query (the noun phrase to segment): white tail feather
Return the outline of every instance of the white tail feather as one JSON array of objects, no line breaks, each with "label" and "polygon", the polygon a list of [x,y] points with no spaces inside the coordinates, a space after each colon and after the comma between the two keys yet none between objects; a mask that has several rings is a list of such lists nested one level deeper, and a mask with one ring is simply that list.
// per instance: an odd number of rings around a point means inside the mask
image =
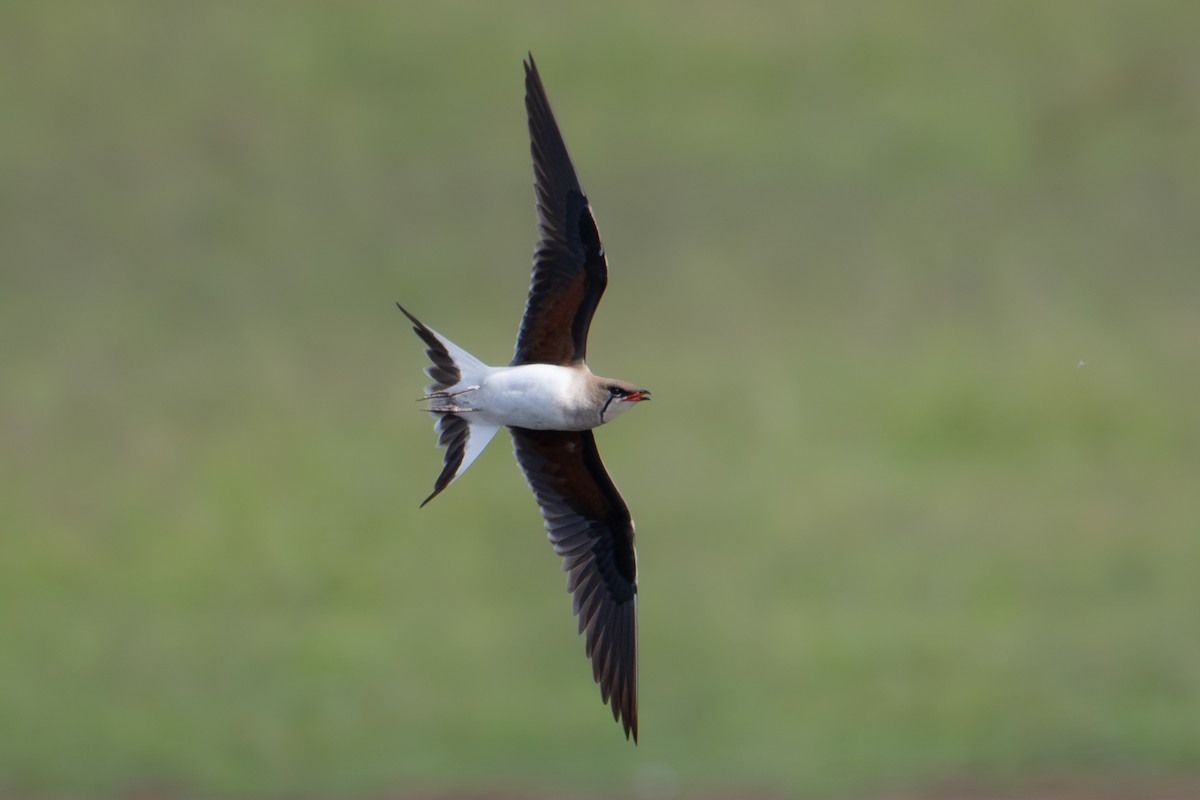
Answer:
[{"label": "white tail feather", "polygon": [[[432,363],[423,370],[434,382],[427,386],[425,400],[430,402],[429,412],[434,416],[439,445],[446,448],[442,472],[436,481],[434,491],[425,501],[426,503],[457,479],[468,468],[494,437],[500,426],[495,424],[477,421],[471,406],[471,394],[479,388],[493,369],[445,337],[421,323],[401,306],[400,309],[414,325],[414,330],[427,344]],[[455,383],[446,385],[454,377],[446,362],[447,355],[459,377]]]},{"label": "white tail feather", "polygon": [[[467,390],[471,387],[478,387],[492,368],[436,331],[428,329],[446,349],[460,373],[461,377],[458,382],[444,391],[451,393],[458,391]],[[430,365],[424,369],[427,376],[432,377],[434,366]],[[433,394],[437,384],[431,384],[426,389],[427,394]]]}]

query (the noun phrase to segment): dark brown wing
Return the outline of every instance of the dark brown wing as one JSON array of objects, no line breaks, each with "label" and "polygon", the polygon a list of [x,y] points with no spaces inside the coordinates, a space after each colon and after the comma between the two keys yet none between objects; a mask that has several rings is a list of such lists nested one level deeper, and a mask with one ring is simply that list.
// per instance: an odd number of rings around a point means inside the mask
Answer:
[{"label": "dark brown wing", "polygon": [[610,704],[615,719],[622,722],[627,737],[637,740],[637,566],[634,539],[634,528],[628,509],[601,462],[592,432],[539,431],[510,427],[517,458],[540,506],[550,541],[563,560],[580,633],[586,632],[585,648],[604,701]]},{"label": "dark brown wing", "polygon": [[587,199],[580,186],[531,54],[526,64],[526,103],[534,174],[539,237],[534,258],[530,290],[512,364],[544,363],[567,365],[583,361],[591,319],[607,284],[607,266],[598,231]]}]

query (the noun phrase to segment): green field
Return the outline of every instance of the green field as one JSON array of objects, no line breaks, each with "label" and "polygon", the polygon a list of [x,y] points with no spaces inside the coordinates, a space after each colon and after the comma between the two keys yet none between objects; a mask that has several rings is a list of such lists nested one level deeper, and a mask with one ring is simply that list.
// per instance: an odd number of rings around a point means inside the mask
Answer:
[{"label": "green field", "polygon": [[[6,797],[382,798],[445,789],[660,798],[756,788],[793,796],[855,800],[953,787],[1197,785],[1200,755],[1200,10],[1180,2],[779,3],[730,4],[325,4],[7,3],[0,10],[0,785]],[[639,522],[641,745],[627,745],[592,683],[557,562],[504,436],[445,495],[418,511],[441,464],[429,419],[416,411],[424,357],[394,300],[487,361],[510,359],[535,236],[520,60],[533,50],[605,239],[612,279],[591,334],[592,368],[653,389],[655,401],[598,433],[601,451]]]}]

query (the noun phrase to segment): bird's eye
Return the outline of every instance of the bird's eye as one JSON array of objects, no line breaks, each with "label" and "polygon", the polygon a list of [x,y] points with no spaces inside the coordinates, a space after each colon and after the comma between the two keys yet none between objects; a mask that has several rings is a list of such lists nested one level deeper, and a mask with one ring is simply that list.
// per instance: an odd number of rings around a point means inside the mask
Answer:
[{"label": "bird's eye", "polygon": [[614,397],[620,396],[626,393],[619,387],[614,385],[609,387],[608,388],[609,394]]}]

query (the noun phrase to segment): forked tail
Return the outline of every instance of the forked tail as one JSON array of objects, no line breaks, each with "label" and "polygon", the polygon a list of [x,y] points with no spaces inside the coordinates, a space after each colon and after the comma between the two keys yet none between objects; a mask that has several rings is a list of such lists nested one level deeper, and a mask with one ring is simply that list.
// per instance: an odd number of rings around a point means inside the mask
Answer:
[{"label": "forked tail", "polygon": [[501,426],[474,420],[471,394],[477,390],[491,368],[422,323],[398,303],[398,307],[413,324],[413,331],[426,343],[426,353],[432,363],[423,370],[432,381],[426,388],[426,395],[420,399],[430,402],[429,412],[434,416],[439,446],[445,448],[443,468],[435,482],[434,491],[421,503],[422,508],[464,472],[492,439]]}]

